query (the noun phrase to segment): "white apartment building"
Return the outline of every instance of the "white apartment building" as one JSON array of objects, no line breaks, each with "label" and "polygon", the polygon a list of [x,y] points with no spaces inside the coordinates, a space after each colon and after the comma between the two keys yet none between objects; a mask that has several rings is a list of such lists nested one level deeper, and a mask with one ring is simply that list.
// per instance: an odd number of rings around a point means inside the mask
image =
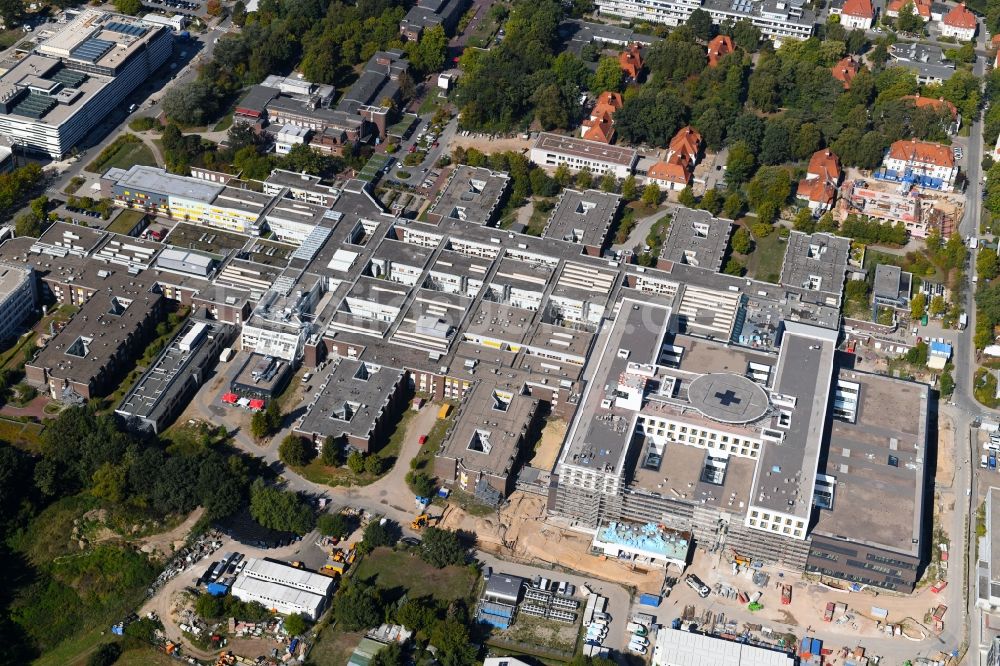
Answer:
[{"label": "white apartment building", "polygon": [[748,20],[758,27],[765,37],[779,42],[784,39],[806,40],[812,35],[815,22],[815,14],[805,8],[801,0],[669,0],[597,0],[598,13],[676,26],[685,23],[695,9],[701,9],[709,13],[714,24],[720,25],[728,21]]},{"label": "white apartment building", "polygon": [[57,159],[68,153],[74,146],[166,61],[172,51],[172,36],[169,30],[131,17],[93,9],[85,9],[69,22],[54,29],[40,27],[36,48],[0,76],[0,134],[29,149]]},{"label": "white apartment building", "polygon": [[950,147],[935,143],[913,140],[901,140],[892,144],[883,162],[884,171],[883,176],[888,180],[914,179],[917,185],[934,189],[953,189],[959,170],[953,153]]},{"label": "white apartment building", "polygon": [[549,133],[541,133],[531,150],[530,157],[531,161],[543,167],[554,168],[561,164],[566,164],[573,172],[585,169],[599,175],[610,173],[621,180],[628,177],[633,171],[638,158],[637,152],[633,149],[605,144],[605,143]]},{"label": "white apartment building", "polygon": [[12,338],[18,334],[19,328],[35,307],[37,302],[37,295],[36,276],[32,267],[28,265],[20,266],[0,261],[0,340]]}]

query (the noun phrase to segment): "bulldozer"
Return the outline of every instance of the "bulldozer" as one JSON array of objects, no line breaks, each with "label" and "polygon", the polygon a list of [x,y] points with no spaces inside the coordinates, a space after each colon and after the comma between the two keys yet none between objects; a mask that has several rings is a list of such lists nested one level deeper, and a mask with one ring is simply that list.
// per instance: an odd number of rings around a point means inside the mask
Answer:
[{"label": "bulldozer", "polygon": [[415,519],[411,522],[411,529],[415,530],[419,530],[428,525],[429,523],[429,514],[423,513],[415,517]]}]

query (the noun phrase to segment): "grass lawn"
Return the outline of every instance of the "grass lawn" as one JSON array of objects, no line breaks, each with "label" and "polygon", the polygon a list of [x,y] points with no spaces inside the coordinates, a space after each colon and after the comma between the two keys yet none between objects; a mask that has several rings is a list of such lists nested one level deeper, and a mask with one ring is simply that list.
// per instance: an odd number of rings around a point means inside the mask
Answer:
[{"label": "grass lawn", "polygon": [[143,212],[135,210],[123,210],[106,229],[108,231],[121,234],[128,234],[139,222],[145,215]]},{"label": "grass lawn", "polygon": [[164,653],[150,647],[148,648],[140,648],[127,651],[115,662],[115,666],[173,666],[178,662]]},{"label": "grass lawn", "polygon": [[127,169],[134,165],[159,166],[156,161],[152,152],[143,142],[136,143],[121,143],[112,155],[101,163],[99,158],[88,164],[85,170],[92,173],[102,173],[112,167]]},{"label": "grass lawn", "polygon": [[356,474],[346,467],[332,467],[324,465],[320,459],[316,458],[306,466],[292,467],[296,472],[313,483],[334,487],[341,486],[359,486],[368,485],[378,478],[365,472]]},{"label": "grass lawn", "polygon": [[398,551],[387,548],[378,548],[364,558],[354,573],[354,580],[359,581],[372,580],[376,586],[384,590],[405,590],[410,597],[432,596],[439,601],[446,603],[469,596],[479,576],[471,568],[463,566],[448,566],[441,569],[435,568],[424,562],[412,551]]},{"label": "grass lawn", "polygon": [[[428,471],[433,477],[433,470],[426,470],[433,459],[435,453],[440,447],[446,435],[449,428],[453,422],[456,411],[452,409],[448,418],[442,419],[437,419],[427,435],[427,442],[421,447],[411,463],[411,468],[417,471]],[[435,403],[435,408],[439,404]]]},{"label": "grass lawn", "polygon": [[439,91],[436,87],[429,90],[418,110],[418,114],[422,116],[426,114],[436,112],[438,108],[447,103],[447,98],[443,98],[439,97]]},{"label": "grass lawn", "polygon": [[309,655],[309,663],[318,666],[342,666],[348,662],[353,651],[364,636],[363,632],[346,632],[336,630],[328,626],[320,635],[319,639],[314,646]]},{"label": "grass lawn", "polygon": [[214,127],[214,131],[226,131],[232,126],[233,122],[233,113],[231,112],[225,115]]},{"label": "grass lawn", "polygon": [[778,233],[774,232],[763,238],[754,240],[755,245],[750,255],[747,267],[747,274],[752,278],[771,283],[778,283],[786,248],[786,244],[780,237]]},{"label": "grass lawn", "polygon": [[0,439],[13,444],[20,445],[33,451],[37,451],[40,444],[40,435],[45,426],[37,423],[24,423],[4,418],[0,418]]},{"label": "grass lawn", "polygon": [[0,30],[0,50],[7,49],[17,42],[24,33],[19,27],[11,30]]}]

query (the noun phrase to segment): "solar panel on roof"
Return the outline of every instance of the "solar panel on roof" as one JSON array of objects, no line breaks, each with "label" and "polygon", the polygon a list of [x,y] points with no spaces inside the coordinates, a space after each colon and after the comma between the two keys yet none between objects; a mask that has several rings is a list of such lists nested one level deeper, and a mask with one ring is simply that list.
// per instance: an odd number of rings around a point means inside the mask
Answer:
[{"label": "solar panel on roof", "polygon": [[48,77],[50,80],[58,82],[69,88],[78,88],[87,78],[86,74],[65,68],[61,68],[53,74]]},{"label": "solar panel on roof", "polygon": [[31,118],[36,120],[41,118],[58,104],[52,97],[31,92],[11,110],[11,114]]},{"label": "solar panel on roof", "polygon": [[147,32],[147,28],[134,24],[128,24],[117,22],[110,22],[104,25],[105,29],[127,35],[138,37],[143,35]]},{"label": "solar panel on roof", "polygon": [[90,62],[96,62],[115,46],[114,42],[93,38],[85,41],[79,46],[71,52],[73,58]]},{"label": "solar panel on roof", "polygon": [[315,226],[300,247],[296,249],[292,256],[293,259],[300,259],[304,261],[311,261],[315,256],[333,231],[332,227],[319,226]]}]

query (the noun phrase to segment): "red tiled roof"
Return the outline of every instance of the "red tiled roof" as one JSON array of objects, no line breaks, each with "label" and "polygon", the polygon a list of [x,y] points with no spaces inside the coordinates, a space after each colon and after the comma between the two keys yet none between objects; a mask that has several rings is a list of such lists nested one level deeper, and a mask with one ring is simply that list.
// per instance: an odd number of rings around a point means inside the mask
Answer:
[{"label": "red tiled roof", "polygon": [[610,143],[614,134],[614,129],[610,121],[603,121],[601,122],[594,122],[584,134],[582,138],[593,141],[598,141],[604,143]]},{"label": "red tiled roof", "polygon": [[815,152],[811,157],[807,170],[807,175],[823,180],[830,181],[835,184],[839,182],[841,175],[841,171],[838,156],[827,149],[823,149]]},{"label": "red tiled roof", "polygon": [[701,140],[701,136],[694,128],[687,126],[678,131],[676,135],[671,140],[669,146],[670,151],[683,153],[689,156],[696,155],[700,152]]},{"label": "red tiled roof", "polygon": [[716,66],[721,58],[726,55],[733,52],[735,49],[732,39],[727,35],[718,35],[709,42],[708,47],[708,59],[710,68]]},{"label": "red tiled roof", "polygon": [[832,69],[832,76],[843,83],[845,89],[849,89],[851,82],[859,72],[859,65],[850,57],[846,57],[837,63]]},{"label": "red tiled roof", "polygon": [[874,16],[874,10],[870,0],[846,0],[842,9],[842,13],[846,15],[872,19]]},{"label": "red tiled roof", "polygon": [[647,171],[649,178],[664,181],[681,184],[687,184],[690,180],[691,167],[689,158],[686,154],[674,153],[664,161],[657,162]]},{"label": "red tiled roof", "polygon": [[925,164],[932,164],[949,168],[954,166],[954,157],[952,151],[946,146],[936,143],[911,140],[899,140],[891,145],[889,153],[890,158],[908,162],[915,162]]},{"label": "red tiled roof", "polygon": [[950,26],[963,29],[976,29],[977,22],[974,14],[967,9],[964,2],[959,4],[950,11],[942,18],[942,22]]},{"label": "red tiled roof", "polygon": [[827,181],[820,179],[804,179],[799,181],[796,193],[797,197],[808,200],[812,202],[825,204],[829,206],[833,204],[836,188]]},{"label": "red tiled roof", "polygon": [[905,96],[901,99],[911,100],[917,108],[931,107],[936,109],[947,108],[950,112],[953,118],[957,117],[958,112],[956,106],[949,101],[942,98],[935,99],[918,95]]},{"label": "red tiled roof", "polygon": [[643,67],[643,61],[638,46],[632,44],[619,54],[619,63],[621,70],[630,78],[637,79]]},{"label": "red tiled roof", "polygon": [[606,106],[613,107],[614,110],[618,110],[622,108],[623,104],[623,98],[620,92],[606,91],[600,94],[597,100],[597,107]]},{"label": "red tiled roof", "polygon": [[907,4],[914,4],[914,13],[924,18],[925,20],[930,18],[931,14],[931,0],[891,0],[886,8],[888,12],[898,12]]}]

